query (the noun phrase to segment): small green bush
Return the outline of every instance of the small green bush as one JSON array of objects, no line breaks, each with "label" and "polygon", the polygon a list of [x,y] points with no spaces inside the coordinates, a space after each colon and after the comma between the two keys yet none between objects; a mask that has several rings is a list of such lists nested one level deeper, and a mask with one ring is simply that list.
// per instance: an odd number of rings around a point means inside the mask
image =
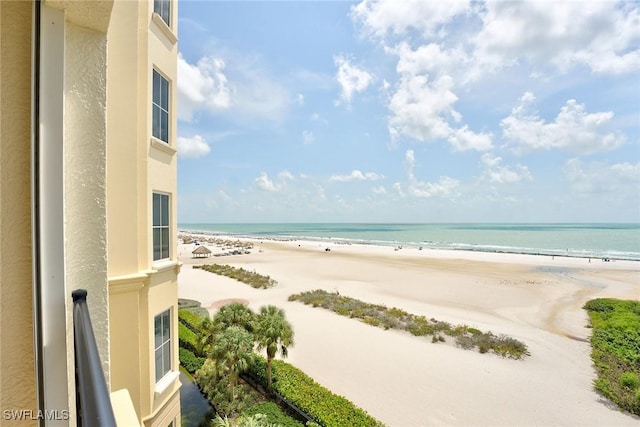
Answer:
[{"label": "small green bush", "polygon": [[624,372],[620,377],[620,384],[625,387],[632,389],[638,388],[639,382],[638,374],[637,374],[633,372]]},{"label": "small green bush", "polygon": [[249,408],[242,413],[242,415],[252,416],[250,415],[262,414],[266,416],[266,421],[281,427],[303,427],[302,423],[284,413],[280,407],[275,402],[263,402]]},{"label": "small green bush", "polygon": [[192,374],[202,367],[206,358],[198,357],[192,352],[182,347],[179,347],[179,359],[180,363],[188,372]]},{"label": "small green bush", "polygon": [[179,321],[183,323],[187,326],[193,331],[196,332],[201,330],[201,325],[204,317],[200,316],[192,311],[187,309],[178,309],[178,315]]}]

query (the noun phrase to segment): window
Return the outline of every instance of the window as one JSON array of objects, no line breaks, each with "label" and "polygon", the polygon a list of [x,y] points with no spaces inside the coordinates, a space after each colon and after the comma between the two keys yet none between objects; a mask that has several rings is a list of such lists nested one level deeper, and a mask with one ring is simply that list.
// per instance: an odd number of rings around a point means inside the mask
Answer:
[{"label": "window", "polygon": [[169,82],[159,73],[154,68],[153,73],[153,84],[152,121],[153,136],[167,143],[169,142]]},{"label": "window", "polygon": [[170,16],[171,16],[170,12],[171,4],[170,0],[154,0],[154,12],[158,14],[168,26],[171,26]]},{"label": "window", "polygon": [[170,309],[155,317],[154,327],[155,333],[155,376],[156,382],[158,381],[171,370],[171,336]]},{"label": "window", "polygon": [[170,245],[169,228],[169,196],[165,194],[153,193],[153,261],[170,258],[169,249]]}]

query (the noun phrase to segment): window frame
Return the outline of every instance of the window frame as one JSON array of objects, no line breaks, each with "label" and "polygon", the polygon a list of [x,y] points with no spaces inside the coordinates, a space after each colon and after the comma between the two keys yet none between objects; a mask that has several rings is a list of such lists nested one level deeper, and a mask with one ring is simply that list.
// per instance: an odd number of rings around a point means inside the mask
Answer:
[{"label": "window frame", "polygon": [[[157,68],[153,67],[152,76],[152,106],[151,110],[152,120],[152,136],[158,140],[169,144],[171,128],[170,124],[171,120],[171,81],[163,74]],[[166,125],[163,127],[163,118]]]},{"label": "window frame", "polygon": [[[171,259],[171,199],[170,194],[154,191],[152,194],[152,258],[154,262]],[[160,211],[156,211],[156,196],[159,202],[158,207]],[[159,250],[159,257],[156,257],[157,246]],[[166,205],[163,205],[163,201],[166,201]],[[159,233],[155,232],[159,229]]]},{"label": "window frame", "polygon": [[158,14],[170,29],[171,27],[171,14],[172,16],[171,10],[172,4],[171,0],[154,0],[154,13]]},{"label": "window frame", "polygon": [[[168,307],[168,309],[154,316],[154,360],[155,382],[157,383],[169,373],[172,372],[173,353],[172,348],[172,309]],[[158,344],[157,325],[158,320],[160,323],[160,344]],[[158,361],[160,355],[161,366],[159,371]],[[165,330],[168,336],[164,336]],[[168,357],[168,361],[164,359]]]}]

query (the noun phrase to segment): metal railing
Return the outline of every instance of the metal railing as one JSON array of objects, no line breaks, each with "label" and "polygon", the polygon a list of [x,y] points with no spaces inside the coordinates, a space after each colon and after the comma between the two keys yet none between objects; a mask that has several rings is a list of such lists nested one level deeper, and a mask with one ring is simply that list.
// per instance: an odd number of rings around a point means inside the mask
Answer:
[{"label": "metal railing", "polygon": [[73,307],[75,366],[76,388],[76,404],[78,420],[78,426],[94,427],[117,427],[110,397],[96,343],[86,299],[87,291],[83,289],[72,291]]}]

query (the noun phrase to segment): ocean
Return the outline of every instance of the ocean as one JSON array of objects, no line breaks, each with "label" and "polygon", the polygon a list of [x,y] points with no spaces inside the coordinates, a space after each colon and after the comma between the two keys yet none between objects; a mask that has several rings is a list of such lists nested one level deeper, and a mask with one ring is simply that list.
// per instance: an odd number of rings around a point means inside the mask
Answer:
[{"label": "ocean", "polygon": [[480,224],[452,223],[410,224],[396,223],[318,223],[204,224],[178,224],[181,231],[281,239],[302,238],[312,240],[397,246],[476,251],[619,259],[640,261],[640,223],[561,224],[508,224],[486,223]]}]

